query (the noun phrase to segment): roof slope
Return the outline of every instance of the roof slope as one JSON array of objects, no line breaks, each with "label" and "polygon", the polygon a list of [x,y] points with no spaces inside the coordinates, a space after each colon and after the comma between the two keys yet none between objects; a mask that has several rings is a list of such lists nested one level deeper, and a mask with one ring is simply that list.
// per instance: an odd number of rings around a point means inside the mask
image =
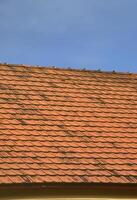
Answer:
[{"label": "roof slope", "polygon": [[110,73],[94,71],[88,71],[35,67],[15,66],[1,63],[0,68],[0,183],[45,183],[55,182],[60,183],[64,182],[69,183],[137,183],[137,74],[115,73]]}]

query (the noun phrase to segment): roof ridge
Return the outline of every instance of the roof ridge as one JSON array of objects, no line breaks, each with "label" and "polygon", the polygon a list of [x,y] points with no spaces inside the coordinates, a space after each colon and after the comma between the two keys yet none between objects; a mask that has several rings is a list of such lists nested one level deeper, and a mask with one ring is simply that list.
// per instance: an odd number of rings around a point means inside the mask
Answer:
[{"label": "roof ridge", "polygon": [[129,72],[124,72],[112,70],[113,71],[105,71],[104,69],[104,71],[100,69],[95,70],[89,69],[83,68],[85,67],[81,68],[67,67],[66,68],[64,67],[54,66],[50,65],[52,66],[48,65],[50,66],[42,65],[44,66],[40,65],[34,65],[20,64],[16,64],[4,63],[0,63],[0,66],[16,67],[32,68],[44,69],[46,69],[44,68],[49,69],[61,70],[70,71],[87,72],[105,73],[112,74],[130,75],[137,75],[137,73]]}]

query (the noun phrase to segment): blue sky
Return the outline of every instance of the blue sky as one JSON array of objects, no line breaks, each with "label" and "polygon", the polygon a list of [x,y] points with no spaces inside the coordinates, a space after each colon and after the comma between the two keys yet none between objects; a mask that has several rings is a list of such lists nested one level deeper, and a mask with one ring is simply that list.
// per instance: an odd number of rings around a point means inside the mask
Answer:
[{"label": "blue sky", "polygon": [[80,68],[109,70],[137,72],[137,0],[0,0],[0,62],[40,65],[45,65]]}]

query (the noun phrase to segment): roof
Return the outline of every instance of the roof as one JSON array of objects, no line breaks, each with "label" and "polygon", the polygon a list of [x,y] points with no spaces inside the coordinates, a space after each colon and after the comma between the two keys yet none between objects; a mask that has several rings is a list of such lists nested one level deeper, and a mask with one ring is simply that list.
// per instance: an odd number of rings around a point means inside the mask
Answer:
[{"label": "roof", "polygon": [[106,72],[80,70],[62,69],[46,67],[29,67],[21,65],[0,64],[0,184],[27,183],[122,183],[126,184],[137,183],[137,74]]}]

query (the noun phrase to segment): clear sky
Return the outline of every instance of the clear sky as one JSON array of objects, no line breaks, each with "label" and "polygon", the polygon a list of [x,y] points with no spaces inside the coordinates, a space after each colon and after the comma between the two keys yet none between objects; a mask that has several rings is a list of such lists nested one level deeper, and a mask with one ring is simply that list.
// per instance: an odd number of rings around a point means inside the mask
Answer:
[{"label": "clear sky", "polygon": [[137,0],[0,0],[0,62],[42,65],[46,65],[66,67],[109,70],[137,72]]}]

